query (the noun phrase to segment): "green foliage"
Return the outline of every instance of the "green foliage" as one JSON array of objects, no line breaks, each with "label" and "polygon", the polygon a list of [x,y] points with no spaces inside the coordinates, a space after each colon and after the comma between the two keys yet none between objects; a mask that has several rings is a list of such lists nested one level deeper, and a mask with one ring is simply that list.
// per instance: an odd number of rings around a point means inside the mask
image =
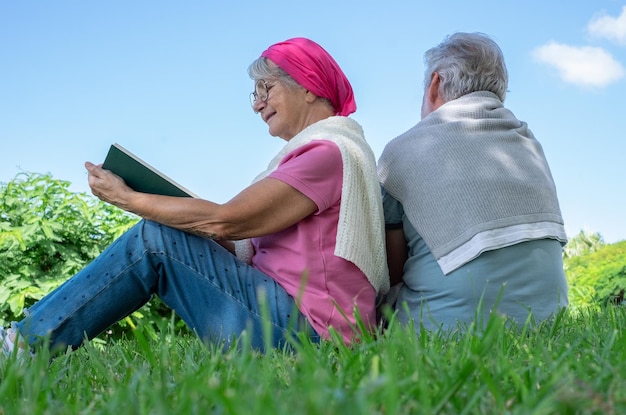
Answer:
[{"label": "green foliage", "polygon": [[570,303],[577,307],[589,306],[608,303],[615,304],[623,304],[626,287],[626,241],[605,245],[581,255],[563,259],[570,288]]},{"label": "green foliage", "polygon": [[136,222],[137,218],[84,193],[74,193],[69,190],[70,182],[53,179],[49,174],[21,173],[8,183],[0,183],[0,324],[20,317],[24,308],[31,305],[78,271],[94,258],[110,243]]}]

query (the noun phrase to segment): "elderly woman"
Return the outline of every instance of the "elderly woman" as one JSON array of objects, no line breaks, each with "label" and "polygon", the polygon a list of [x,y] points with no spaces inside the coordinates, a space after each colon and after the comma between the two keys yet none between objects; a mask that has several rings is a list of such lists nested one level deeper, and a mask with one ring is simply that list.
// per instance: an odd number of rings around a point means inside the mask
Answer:
[{"label": "elderly woman", "polygon": [[144,218],[81,271],[28,310],[26,318],[1,332],[3,347],[8,352],[16,345],[23,351],[48,335],[51,347],[79,347],[86,335],[90,339],[146,303],[154,293],[170,307],[205,341],[226,344],[249,328],[252,346],[264,348],[262,309],[266,308],[272,330],[271,344],[277,348],[296,332],[305,332],[314,341],[329,337],[331,327],[349,343],[358,335],[357,317],[372,328],[375,324],[375,299],[378,292],[388,290],[382,209],[374,155],[365,140],[360,126],[347,116],[357,110],[350,84],[333,58],[322,47],[309,39],[295,38],[271,46],[248,68],[256,90],[251,95],[253,109],[269,127],[269,134],[286,140],[286,145],[251,185],[224,205],[200,199],[170,197],[136,192],[111,172],[89,162],[85,164],[94,196]]}]

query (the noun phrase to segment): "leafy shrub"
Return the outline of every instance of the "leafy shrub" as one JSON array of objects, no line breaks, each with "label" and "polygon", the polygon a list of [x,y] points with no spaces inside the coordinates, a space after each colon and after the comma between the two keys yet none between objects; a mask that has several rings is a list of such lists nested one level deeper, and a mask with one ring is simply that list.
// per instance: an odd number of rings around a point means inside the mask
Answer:
[{"label": "leafy shrub", "polygon": [[610,303],[623,305],[626,286],[626,240],[613,244],[603,245],[595,250],[578,256],[565,258],[564,262],[570,290],[570,301],[575,307],[595,305]]},{"label": "leafy shrub", "polygon": [[137,222],[137,217],[84,193],[74,193],[69,190],[70,182],[53,179],[50,174],[21,173],[8,183],[0,183],[0,323],[4,325],[8,321],[20,319],[24,308],[28,307],[73,275],[93,259],[116,238]]}]

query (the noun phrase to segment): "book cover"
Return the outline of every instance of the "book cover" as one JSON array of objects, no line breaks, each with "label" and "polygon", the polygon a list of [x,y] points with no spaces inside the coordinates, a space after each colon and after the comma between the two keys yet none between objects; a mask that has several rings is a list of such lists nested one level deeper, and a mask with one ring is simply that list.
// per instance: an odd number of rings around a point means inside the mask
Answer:
[{"label": "book cover", "polygon": [[115,142],[110,148],[103,164],[103,168],[109,170],[122,178],[130,188],[136,191],[147,193],[181,197],[190,197],[199,198],[195,194],[174,181]]}]

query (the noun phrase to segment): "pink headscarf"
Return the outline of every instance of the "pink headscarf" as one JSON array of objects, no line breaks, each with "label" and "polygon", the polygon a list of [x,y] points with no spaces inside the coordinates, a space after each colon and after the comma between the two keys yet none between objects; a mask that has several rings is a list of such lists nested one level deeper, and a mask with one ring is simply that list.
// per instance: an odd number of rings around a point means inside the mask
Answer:
[{"label": "pink headscarf", "polygon": [[294,38],[274,44],[260,55],[269,59],[281,68],[297,82],[311,92],[320,97],[329,99],[337,115],[346,116],[356,111],[356,106],[351,85],[339,66],[329,53],[316,43],[306,38]]}]

